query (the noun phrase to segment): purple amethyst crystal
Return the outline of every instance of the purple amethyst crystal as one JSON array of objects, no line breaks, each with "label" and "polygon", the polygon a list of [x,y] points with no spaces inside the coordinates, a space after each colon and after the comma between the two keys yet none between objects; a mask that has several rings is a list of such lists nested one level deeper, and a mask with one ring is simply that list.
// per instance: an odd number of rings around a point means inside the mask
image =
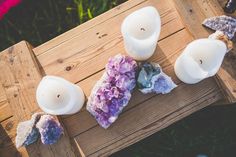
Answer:
[{"label": "purple amethyst crystal", "polygon": [[50,115],[42,115],[40,119],[36,125],[37,129],[38,129],[41,136],[41,140],[43,144],[48,144],[50,145],[56,143],[59,139],[60,137],[63,133],[63,129],[59,122],[52,116]]},{"label": "purple amethyst crystal", "polygon": [[97,121],[103,128],[107,128],[116,120],[123,109],[128,103],[131,97],[131,93],[134,88],[136,84],[135,76],[137,68],[137,63],[131,57],[125,56],[119,54],[109,59],[105,72],[99,81],[95,85],[92,91],[88,100],[87,106],[87,110],[95,117]]},{"label": "purple amethyst crystal", "polygon": [[236,18],[230,17],[231,16],[221,15],[223,16],[218,16],[209,18],[204,20],[202,24],[207,27],[213,30],[217,31],[221,31],[226,35],[227,35],[229,39],[232,39],[234,37],[236,30]]},{"label": "purple amethyst crystal", "polygon": [[172,80],[171,78],[164,73],[158,63],[150,63],[146,62],[146,63],[141,64],[141,69],[138,76],[137,83],[139,89],[143,94],[154,92],[158,94],[159,93],[166,94],[170,92],[177,86]]}]

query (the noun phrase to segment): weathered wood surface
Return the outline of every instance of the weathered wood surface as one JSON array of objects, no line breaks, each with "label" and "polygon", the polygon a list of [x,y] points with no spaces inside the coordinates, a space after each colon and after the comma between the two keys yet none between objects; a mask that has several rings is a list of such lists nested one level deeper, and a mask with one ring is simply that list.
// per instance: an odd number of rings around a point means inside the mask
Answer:
[{"label": "weathered wood surface", "polygon": [[[125,54],[122,37],[120,31],[120,26],[124,18],[133,11],[148,5],[152,5],[156,7],[160,13],[162,22],[162,29],[157,49],[155,55],[149,60],[159,62],[167,74],[171,75],[174,80],[180,86],[172,93],[166,96],[150,94],[144,95],[135,89],[132,99],[116,123],[111,126],[107,131],[99,127],[94,119],[84,108],[78,114],[63,117],[63,122],[67,129],[70,136],[74,139],[81,154],[85,156],[106,156],[144,138],[149,135],[196,111],[221,99],[222,95],[213,77],[196,85],[192,86],[182,84],[176,77],[173,71],[173,65],[176,59],[188,43],[195,39],[181,21],[181,19],[176,10],[172,1],[154,0],[145,1],[135,0],[131,0],[113,9],[89,22],[66,33],[50,41],[34,50],[38,60],[46,74],[58,75],[80,85],[84,90],[86,96],[90,96],[89,95],[93,86],[100,77],[104,71],[104,67],[109,57],[113,56],[118,53]],[[177,96],[181,91],[184,91],[183,96]],[[171,97],[178,97],[174,100],[170,100]],[[140,112],[147,111],[144,113]]]},{"label": "weathered wood surface", "polygon": [[[223,100],[224,96],[215,79],[211,78],[205,80],[195,85],[187,85],[178,80],[173,70],[173,66],[176,59],[188,43],[197,38],[198,32],[204,37],[208,35],[208,31],[199,24],[194,23],[195,21],[203,18],[203,16],[213,16],[221,12],[219,5],[216,1],[190,0],[179,0],[174,3],[172,0],[130,0],[99,16],[33,49],[31,46],[23,42],[7,50],[0,57],[0,70],[2,75],[0,75],[0,120],[1,124],[0,133],[0,156],[18,156],[20,151],[22,156],[42,157],[53,156],[61,157],[86,156],[107,156],[140,140],[195,112],[204,107]],[[102,129],[96,122],[92,116],[83,108],[79,113],[69,116],[62,116],[61,119],[67,131],[75,150],[80,152],[75,155],[71,145],[66,135],[58,144],[49,147],[43,146],[39,143],[30,146],[25,149],[16,150],[14,146],[15,129],[18,122],[29,118],[34,112],[39,110],[35,101],[35,88],[43,74],[47,74],[61,76],[81,86],[84,91],[86,96],[89,96],[93,86],[100,77],[104,71],[104,67],[109,57],[119,53],[125,54],[122,37],[120,31],[120,26],[124,18],[133,11],[148,5],[152,5],[156,7],[161,15],[162,27],[161,33],[156,52],[150,60],[160,63],[166,73],[171,76],[178,86],[174,91],[167,95],[151,94],[144,95],[137,90],[133,92],[131,101],[119,118],[111,127],[106,130]],[[186,23],[181,20],[180,16],[175,7],[182,8],[186,19],[189,13],[191,17]],[[231,74],[235,66],[232,59],[225,65],[227,69],[231,69]],[[223,87],[234,87],[231,83]],[[32,54],[31,49],[36,56],[36,61]],[[201,13],[196,13],[199,8]],[[189,27],[190,23],[194,26]]]},{"label": "weathered wood surface", "polygon": [[[208,35],[214,32],[207,29],[202,26],[201,25],[204,19],[215,16],[222,15],[224,14],[222,7],[220,5],[217,0],[175,0],[176,7],[183,21],[187,28],[195,38],[199,38],[208,37]],[[216,76],[218,84],[219,84],[224,92],[226,98],[228,103],[232,103],[236,102],[236,63],[236,46],[234,46],[234,49],[226,55],[222,66]],[[221,5],[224,5],[225,1],[221,0]]]},{"label": "weathered wood surface", "polygon": [[1,116],[0,117],[4,121],[1,123],[0,134],[1,135],[0,156],[8,157],[19,156],[42,157],[67,156],[74,157],[73,147],[71,147],[69,137],[66,135],[62,137],[60,141],[56,144],[51,146],[46,146],[40,143],[40,140],[26,149],[22,148],[18,150],[14,147],[16,132],[16,127],[18,122],[30,119],[31,115],[39,110],[37,103],[36,105],[35,94],[36,88],[42,76],[34,57],[29,45],[24,41],[15,45],[4,51],[0,55],[0,69],[1,73],[0,77],[1,95],[1,101],[7,99],[6,103],[0,106],[1,113],[8,112],[5,117]]}]

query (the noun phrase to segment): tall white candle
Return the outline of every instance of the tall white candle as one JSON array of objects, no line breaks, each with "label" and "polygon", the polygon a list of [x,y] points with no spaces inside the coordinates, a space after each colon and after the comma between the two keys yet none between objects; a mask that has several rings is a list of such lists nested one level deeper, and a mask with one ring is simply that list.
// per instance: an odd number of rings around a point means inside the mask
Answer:
[{"label": "tall white candle", "polygon": [[186,83],[190,84],[194,84],[199,82],[204,79],[212,76],[216,74],[220,67],[222,63],[224,57],[227,51],[227,48],[225,43],[219,40],[211,39],[199,39],[194,41],[187,45],[187,46],[183,52],[177,59],[175,63],[174,69],[177,76],[180,80]]},{"label": "tall white candle", "polygon": [[75,85],[64,79],[59,77],[53,76],[45,76],[41,81],[38,86],[36,93],[36,98],[39,106],[44,112],[55,115],[60,115],[73,114],[79,111],[82,107],[84,103],[85,99],[84,94],[82,90],[79,86]]},{"label": "tall white candle", "polygon": [[125,49],[128,54],[129,55],[136,60],[145,60],[152,56],[156,48],[156,46],[160,33],[161,27],[161,23],[160,16],[158,12],[154,7],[148,6],[135,11],[126,17],[123,22],[121,27],[121,31],[123,36]]}]

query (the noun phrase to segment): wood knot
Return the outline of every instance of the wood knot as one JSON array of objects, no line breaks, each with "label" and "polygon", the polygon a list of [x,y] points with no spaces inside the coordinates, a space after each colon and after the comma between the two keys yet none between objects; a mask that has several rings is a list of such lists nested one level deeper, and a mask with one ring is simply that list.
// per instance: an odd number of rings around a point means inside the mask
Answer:
[{"label": "wood knot", "polygon": [[11,56],[9,59],[9,61],[11,64],[12,65],[14,61],[14,57]]},{"label": "wood knot", "polygon": [[63,63],[63,59],[58,59],[57,62],[59,63]]},{"label": "wood knot", "polygon": [[66,71],[69,71],[73,68],[71,66],[67,66],[66,69]]},{"label": "wood knot", "polygon": [[8,48],[8,53],[11,54],[13,52],[14,48],[14,46],[10,46],[12,47]]},{"label": "wood knot", "polygon": [[5,128],[8,132],[9,131],[13,128],[14,125],[12,121],[8,122],[5,126]]}]

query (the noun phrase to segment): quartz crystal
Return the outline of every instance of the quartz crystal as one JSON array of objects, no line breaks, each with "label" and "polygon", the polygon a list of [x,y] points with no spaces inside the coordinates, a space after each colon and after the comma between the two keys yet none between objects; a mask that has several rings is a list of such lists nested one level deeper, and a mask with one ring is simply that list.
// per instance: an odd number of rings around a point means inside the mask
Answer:
[{"label": "quartz crystal", "polygon": [[123,109],[128,103],[131,97],[131,93],[136,85],[135,75],[137,69],[137,65],[136,61],[129,57],[119,54],[114,57],[110,58],[106,66],[105,71],[103,75],[100,79],[95,85],[88,99],[87,110],[94,116],[97,121],[103,128],[107,128],[116,120]]},{"label": "quartz crystal", "polygon": [[234,37],[236,30],[236,18],[230,17],[231,16],[221,15],[223,16],[218,16],[209,18],[204,20],[202,24],[207,27],[211,29],[216,31],[219,30],[217,31],[221,31],[226,35],[227,35],[229,39],[232,39]]},{"label": "quartz crystal", "polygon": [[144,94],[154,92],[158,94],[159,93],[166,94],[170,92],[177,86],[172,80],[171,78],[164,73],[159,65],[159,64],[153,62],[149,63],[148,62],[141,64],[140,69],[140,70],[137,81],[137,85],[139,90]]},{"label": "quartz crystal", "polygon": [[41,136],[41,140],[43,144],[51,144],[49,145],[56,143],[59,139],[60,137],[63,133],[63,129],[59,122],[52,116],[50,115],[42,115],[40,119],[36,125],[37,129],[38,129]]},{"label": "quartz crystal", "polygon": [[33,114],[30,120],[22,122],[19,123],[17,127],[16,145],[17,149],[18,148],[22,146],[26,146],[33,143],[38,139],[39,135],[39,133],[35,126],[35,125],[40,118],[40,116],[44,113],[37,113]]}]

